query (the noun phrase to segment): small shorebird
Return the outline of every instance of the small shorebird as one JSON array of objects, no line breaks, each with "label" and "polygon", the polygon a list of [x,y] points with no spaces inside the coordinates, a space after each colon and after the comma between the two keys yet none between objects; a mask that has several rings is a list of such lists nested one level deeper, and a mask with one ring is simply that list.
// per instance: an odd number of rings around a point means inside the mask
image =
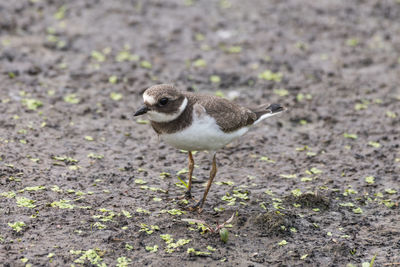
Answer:
[{"label": "small shorebird", "polygon": [[246,133],[250,127],[258,123],[264,119],[277,114],[285,110],[281,105],[277,104],[268,105],[252,108],[243,107],[226,99],[210,95],[205,95],[179,91],[173,85],[167,84],[162,84],[149,87],[143,94],[144,105],[137,110],[134,116],[148,114],[152,127],[159,136],[168,144],[178,149],[184,150],[188,151],[189,164],[188,181],[188,189],[184,196],[191,199],[192,176],[194,165],[192,151],[198,151],[207,150],[212,156],[212,166],[207,186],[202,199],[195,204],[191,209],[201,211],[214,178],[217,172],[216,157],[216,151]]}]

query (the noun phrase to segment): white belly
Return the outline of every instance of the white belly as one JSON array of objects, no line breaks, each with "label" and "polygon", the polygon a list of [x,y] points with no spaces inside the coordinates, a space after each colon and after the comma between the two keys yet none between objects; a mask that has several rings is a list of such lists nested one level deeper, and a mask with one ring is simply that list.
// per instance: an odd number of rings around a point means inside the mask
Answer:
[{"label": "white belly", "polygon": [[168,144],[176,148],[191,151],[211,150],[211,151],[219,149],[226,145],[232,141],[246,133],[248,131],[248,127],[244,127],[238,130],[232,132],[226,133],[223,132],[216,123],[215,119],[214,119],[208,115],[202,115],[200,118],[194,114],[194,117],[191,125],[183,130],[172,134],[164,134],[160,137]]}]

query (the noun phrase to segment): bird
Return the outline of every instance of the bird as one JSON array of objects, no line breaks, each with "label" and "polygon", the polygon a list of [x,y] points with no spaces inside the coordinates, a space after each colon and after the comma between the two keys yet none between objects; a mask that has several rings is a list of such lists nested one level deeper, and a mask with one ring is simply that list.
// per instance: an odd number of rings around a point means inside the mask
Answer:
[{"label": "bird", "polygon": [[188,177],[187,190],[184,197],[188,199],[192,198],[191,192],[192,186],[192,177],[194,166],[193,151],[208,151],[212,159],[211,169],[207,185],[202,198],[194,205],[189,208],[192,211],[202,212],[206,198],[217,172],[216,153],[217,151],[246,133],[250,128],[265,119],[278,114],[287,109],[278,104],[264,105],[248,108],[218,96],[188,92],[179,90],[172,84],[157,84],[146,89],[143,94],[143,105],[133,114],[136,116],[147,114],[151,125],[154,130],[161,138],[166,143],[178,149],[188,151]]}]

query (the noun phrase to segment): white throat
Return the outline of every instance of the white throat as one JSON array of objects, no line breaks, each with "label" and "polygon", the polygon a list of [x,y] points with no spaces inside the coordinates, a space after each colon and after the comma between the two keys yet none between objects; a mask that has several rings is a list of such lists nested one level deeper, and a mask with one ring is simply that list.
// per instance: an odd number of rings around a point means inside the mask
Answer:
[{"label": "white throat", "polygon": [[180,116],[187,106],[188,102],[187,98],[185,97],[180,106],[177,112],[168,114],[166,113],[162,113],[152,110],[148,111],[147,114],[148,114],[151,121],[158,122],[169,122],[174,120]]}]

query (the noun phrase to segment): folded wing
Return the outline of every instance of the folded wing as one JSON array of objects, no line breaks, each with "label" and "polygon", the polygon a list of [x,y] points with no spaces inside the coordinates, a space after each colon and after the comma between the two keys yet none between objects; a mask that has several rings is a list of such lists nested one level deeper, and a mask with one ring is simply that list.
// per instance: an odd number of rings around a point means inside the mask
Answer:
[{"label": "folded wing", "polygon": [[247,108],[241,106],[233,102],[231,102],[225,99],[213,96],[209,96],[205,97],[203,94],[203,98],[196,98],[196,103],[197,103],[204,107],[207,113],[215,118],[216,121],[221,130],[225,132],[231,132],[239,129],[243,127],[252,125],[257,119],[257,114]]}]

